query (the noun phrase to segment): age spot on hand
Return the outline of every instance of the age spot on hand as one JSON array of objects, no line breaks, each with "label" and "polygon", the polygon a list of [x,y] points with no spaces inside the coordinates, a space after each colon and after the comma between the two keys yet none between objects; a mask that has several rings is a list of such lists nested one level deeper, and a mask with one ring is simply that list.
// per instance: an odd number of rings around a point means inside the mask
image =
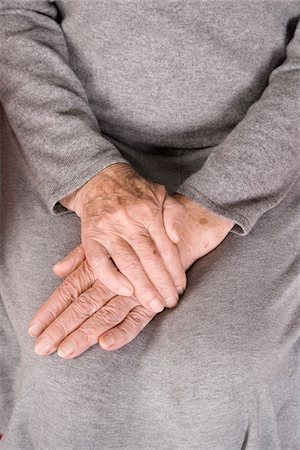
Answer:
[{"label": "age spot on hand", "polygon": [[199,220],[199,224],[203,224],[203,225],[208,223],[208,219],[204,218],[202,218]]}]

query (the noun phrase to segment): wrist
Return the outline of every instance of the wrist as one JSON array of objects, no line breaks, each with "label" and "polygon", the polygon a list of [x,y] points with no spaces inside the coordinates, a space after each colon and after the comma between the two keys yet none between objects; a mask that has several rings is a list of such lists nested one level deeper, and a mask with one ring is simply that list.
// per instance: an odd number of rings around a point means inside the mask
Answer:
[{"label": "wrist", "polygon": [[64,207],[76,213],[80,218],[82,215],[82,211],[84,208],[85,204],[97,196],[97,192],[99,188],[99,184],[104,183],[109,179],[115,179],[119,180],[123,177],[131,173],[136,173],[132,166],[126,163],[116,163],[110,165],[94,176],[82,186],[72,193],[62,198],[60,202]]},{"label": "wrist", "polygon": [[188,210],[190,215],[200,224],[210,223],[210,225],[214,224],[222,228],[223,231],[228,234],[235,224],[233,220],[226,217],[222,216],[203,206],[199,203],[191,199],[180,193],[174,193],[173,197],[185,206]]}]

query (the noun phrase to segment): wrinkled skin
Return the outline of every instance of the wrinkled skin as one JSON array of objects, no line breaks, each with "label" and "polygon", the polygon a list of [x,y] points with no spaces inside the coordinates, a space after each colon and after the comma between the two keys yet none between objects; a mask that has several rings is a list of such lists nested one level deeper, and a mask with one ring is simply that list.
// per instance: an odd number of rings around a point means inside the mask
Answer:
[{"label": "wrinkled skin", "polygon": [[[57,350],[59,355],[69,359],[78,356],[90,347],[99,342],[103,349],[115,350],[125,345],[135,338],[156,314],[144,307],[136,296],[132,295],[128,297],[116,295],[97,280],[94,273],[86,259],[83,248],[81,244],[59,263],[54,266],[54,271],[58,276],[66,277],[63,283],[56,289],[48,300],[35,315],[30,324],[30,335],[37,337],[36,346],[36,352],[42,355],[50,354]],[[235,223],[230,220],[219,216],[180,194],[175,194],[164,202],[164,225],[170,239],[179,240],[177,245],[183,266],[186,270],[197,260],[216,248],[225,238]],[[114,343],[108,345],[108,336],[114,337]]]},{"label": "wrinkled skin", "polygon": [[165,306],[172,307],[176,305],[180,294],[186,288],[186,276],[176,244],[168,237],[163,222],[163,206],[165,201],[169,196],[165,186],[149,181],[139,175],[130,165],[123,163],[116,163],[103,170],[77,191],[61,200],[62,205],[75,212],[81,219],[81,231],[82,243],[86,258],[96,277],[100,282],[115,294],[129,296],[134,294],[139,298],[142,305],[153,312],[161,312]]}]

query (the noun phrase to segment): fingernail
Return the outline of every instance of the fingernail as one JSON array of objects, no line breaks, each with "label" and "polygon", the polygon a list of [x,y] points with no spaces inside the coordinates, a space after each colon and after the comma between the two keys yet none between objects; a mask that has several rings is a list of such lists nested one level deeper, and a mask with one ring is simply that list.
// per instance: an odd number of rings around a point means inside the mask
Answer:
[{"label": "fingernail", "polygon": [[163,304],[157,299],[152,300],[149,304],[150,308],[154,311],[153,312],[159,313],[157,312],[161,312],[164,308]]},{"label": "fingernail", "polygon": [[106,347],[110,346],[115,343],[115,339],[112,334],[108,335],[110,334],[103,336],[100,339],[100,345]]},{"label": "fingernail", "polygon": [[177,287],[177,292],[178,290],[179,295],[182,295],[184,291],[184,288],[182,287]]},{"label": "fingernail", "polygon": [[64,343],[59,347],[57,352],[58,356],[63,357],[69,356],[73,353],[75,352],[76,348],[74,341],[70,340]]},{"label": "fingernail", "polygon": [[37,323],[34,323],[29,326],[28,332],[30,336],[34,337],[40,334],[41,329],[41,325]]},{"label": "fingernail", "polygon": [[35,346],[35,351],[37,354],[44,355],[48,353],[53,348],[53,344],[51,340],[46,336],[43,336],[42,338],[38,340]]},{"label": "fingernail", "polygon": [[165,302],[168,307],[173,307],[177,305],[177,301],[178,299],[174,297],[170,297],[166,299]]}]

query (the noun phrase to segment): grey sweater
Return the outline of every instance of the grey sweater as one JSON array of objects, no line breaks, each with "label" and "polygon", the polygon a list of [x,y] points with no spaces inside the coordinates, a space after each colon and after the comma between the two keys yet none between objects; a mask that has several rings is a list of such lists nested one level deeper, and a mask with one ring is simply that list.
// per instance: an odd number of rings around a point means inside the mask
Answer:
[{"label": "grey sweater", "polygon": [[218,213],[235,221],[233,232],[247,235],[262,214],[282,201],[299,175],[300,157],[300,29],[299,24],[300,0],[212,0],[208,1],[198,0],[56,0],[0,0],[0,100],[22,149],[24,158],[24,170],[29,170],[36,183],[37,195],[41,195],[48,209],[55,215],[66,212],[58,201],[81,186],[99,171],[117,162],[127,162],[120,152],[105,136],[114,138],[138,149],[140,145],[158,148],[162,153],[172,146],[187,152],[192,148],[214,147],[204,166],[184,180],[177,191]]}]

